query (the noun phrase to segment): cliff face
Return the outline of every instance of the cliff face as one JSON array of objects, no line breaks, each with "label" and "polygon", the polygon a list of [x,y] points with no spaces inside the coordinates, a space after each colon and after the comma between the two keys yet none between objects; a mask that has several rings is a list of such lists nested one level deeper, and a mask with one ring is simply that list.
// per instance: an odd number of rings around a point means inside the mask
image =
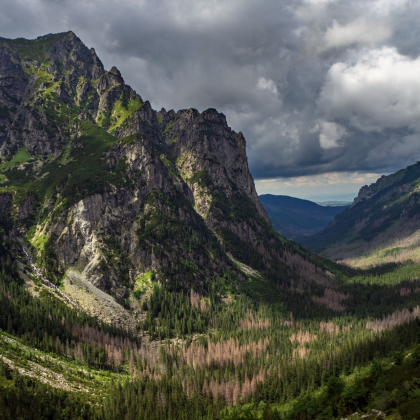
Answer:
[{"label": "cliff face", "polygon": [[179,288],[193,288],[204,295],[213,279],[228,270],[235,272],[239,280],[244,278],[227,255],[228,251],[241,261],[267,272],[279,283],[297,280],[299,284],[331,278],[307,260],[294,245],[289,244],[274,232],[256,193],[254,182],[248,168],[244,136],[230,129],[224,115],[211,108],[201,113],[194,109],[157,112],[126,84],[116,66],[107,72],[93,49],[89,49],[71,32],[40,37],[35,40],[11,40],[0,38],[0,184],[0,206],[12,226],[11,235],[23,237],[30,243],[39,263],[50,274],[60,277],[70,267],[76,268],[94,285],[121,298],[127,295],[134,282],[142,273],[153,271],[161,284]]}]

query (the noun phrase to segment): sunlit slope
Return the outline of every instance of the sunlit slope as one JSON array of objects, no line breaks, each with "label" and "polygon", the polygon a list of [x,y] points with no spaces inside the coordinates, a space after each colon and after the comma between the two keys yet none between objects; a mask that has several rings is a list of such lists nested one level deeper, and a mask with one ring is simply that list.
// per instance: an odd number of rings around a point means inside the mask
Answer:
[{"label": "sunlit slope", "polygon": [[313,236],[302,240],[302,244],[315,252],[319,252],[328,257],[356,266],[367,266],[390,262],[420,262],[420,255],[418,230],[420,226],[420,196],[419,192],[420,178],[420,164],[417,163],[392,175],[381,177],[376,183],[363,187],[352,205],[342,213],[336,216],[332,222],[321,232]]}]

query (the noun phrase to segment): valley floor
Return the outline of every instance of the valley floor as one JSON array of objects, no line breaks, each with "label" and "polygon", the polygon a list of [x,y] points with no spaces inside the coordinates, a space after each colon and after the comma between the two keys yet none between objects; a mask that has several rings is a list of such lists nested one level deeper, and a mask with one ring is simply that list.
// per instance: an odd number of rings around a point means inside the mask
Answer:
[{"label": "valley floor", "polygon": [[[21,265],[26,274],[26,284],[2,278],[0,301],[0,419],[53,419],[57,418],[110,419],[296,419],[371,418],[382,417],[411,420],[420,416],[420,309],[416,304],[420,288],[413,279],[418,277],[417,266],[383,268],[383,272],[362,272],[343,281],[340,291],[342,309],[328,309],[329,304],[320,298],[317,316],[293,316],[284,305],[296,295],[280,292],[281,299],[266,303],[260,302],[269,285],[261,274],[231,257],[247,276],[248,297],[239,289],[226,289],[219,303],[190,294],[187,301],[172,301],[172,297],[155,290],[150,297],[149,314],[154,304],[167,305],[168,316],[187,305],[191,324],[186,326],[186,333],[177,334],[177,325],[170,326],[172,337],[166,337],[166,317],[159,313],[157,328],[143,337],[135,337],[116,322],[111,326],[85,312],[77,311],[44,285],[33,283],[36,279]],[[90,295],[109,308],[116,304],[105,294],[91,289],[71,275],[66,275],[64,289],[80,304]],[[231,280],[227,276],[220,284],[226,287]],[[75,295],[69,285],[77,288],[79,295]],[[354,298],[359,301],[352,310]]]}]

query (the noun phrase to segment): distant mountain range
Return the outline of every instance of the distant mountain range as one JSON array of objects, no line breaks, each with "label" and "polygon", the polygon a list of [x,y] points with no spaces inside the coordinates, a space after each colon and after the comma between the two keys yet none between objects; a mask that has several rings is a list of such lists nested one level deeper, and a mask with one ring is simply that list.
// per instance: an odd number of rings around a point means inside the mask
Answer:
[{"label": "distant mountain range", "polygon": [[326,227],[331,220],[338,214],[346,209],[349,205],[337,205],[336,201],[333,205],[320,205],[311,201],[288,196],[265,194],[258,197],[260,201],[266,211],[275,230],[287,239],[293,240],[300,242],[299,238],[316,234]]},{"label": "distant mountain range", "polygon": [[333,221],[322,231],[311,237],[302,238],[301,244],[314,251],[354,266],[365,267],[390,262],[420,262],[420,236],[417,232],[420,228],[420,162],[387,176],[383,176],[369,186],[363,186],[353,204],[343,212],[337,215]]}]

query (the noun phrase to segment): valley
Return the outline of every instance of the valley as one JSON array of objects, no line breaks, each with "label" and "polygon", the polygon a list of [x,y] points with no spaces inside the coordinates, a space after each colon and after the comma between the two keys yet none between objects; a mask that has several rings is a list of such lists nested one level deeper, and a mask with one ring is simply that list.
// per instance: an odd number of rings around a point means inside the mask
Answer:
[{"label": "valley", "polygon": [[[107,72],[94,49],[90,49],[72,32],[44,35],[34,40],[0,38],[0,323],[0,419],[137,419],[268,420],[366,418],[412,419],[419,416],[420,328],[420,268],[415,256],[417,240],[417,186],[420,173],[416,165],[362,190],[355,202],[347,209],[304,202],[300,216],[308,225],[286,220],[287,238],[300,236],[299,244],[280,235],[280,221],[293,210],[282,203],[277,214],[262,195],[259,200],[248,165],[245,137],[230,128],[225,116],[213,109],[156,110],[127,84],[116,66]],[[278,222],[268,219],[271,212],[279,217]],[[329,226],[313,236],[304,236]]]},{"label": "valley", "polygon": [[338,214],[345,210],[349,206],[345,205],[322,205],[306,200],[285,196],[277,196],[269,194],[259,195],[260,201],[266,211],[275,230],[281,235],[290,240],[294,240],[298,242],[300,237],[305,236],[310,236],[321,231]]}]

